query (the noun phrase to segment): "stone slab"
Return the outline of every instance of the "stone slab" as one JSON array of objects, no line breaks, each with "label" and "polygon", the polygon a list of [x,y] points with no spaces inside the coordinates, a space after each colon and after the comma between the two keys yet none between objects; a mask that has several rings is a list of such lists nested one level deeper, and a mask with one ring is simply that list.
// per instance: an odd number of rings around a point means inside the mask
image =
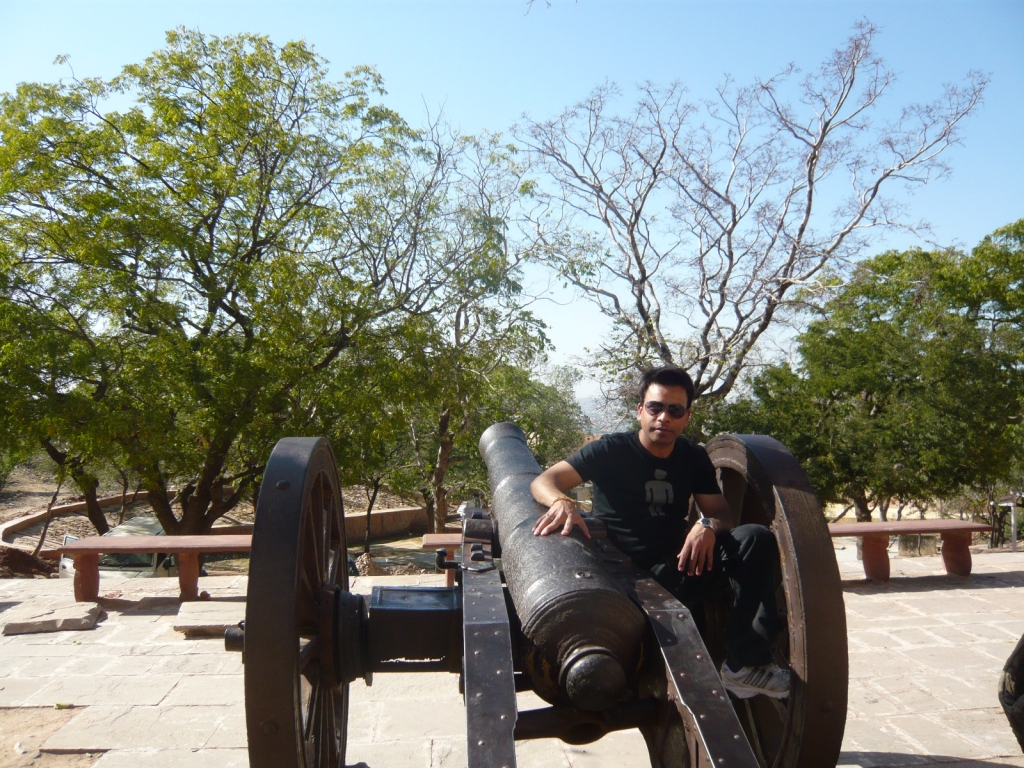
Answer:
[{"label": "stone slab", "polygon": [[77,602],[71,597],[27,601],[15,608],[0,614],[4,635],[16,635],[75,630],[87,630],[93,628],[101,612],[101,607],[97,603]]},{"label": "stone slab", "polygon": [[93,768],[139,768],[139,766],[158,766],[162,768],[249,768],[247,748],[235,749],[205,749],[201,750],[181,749],[166,749],[112,750],[105,753],[95,764]]},{"label": "stone slab", "polygon": [[[1024,767],[1024,759],[995,701],[995,682],[1003,660],[1024,628],[1024,552],[981,557],[992,574],[952,583],[946,577],[916,576],[880,585],[844,581],[850,642],[851,699],[840,766],[875,768],[921,765],[965,768]],[[0,707],[19,707],[59,695],[75,699],[70,721],[42,742],[43,752],[107,751],[98,764],[102,768],[142,765],[199,766],[244,766],[246,741],[240,654],[225,653],[220,637],[187,639],[173,629],[178,607],[157,579],[115,581],[103,606],[109,615],[91,631],[0,637]],[[464,714],[456,674],[379,674],[369,689],[359,681],[351,686],[348,765],[363,768],[465,768]],[[551,739],[518,743],[517,752],[520,768],[640,768],[648,764],[644,742],[637,732],[620,732],[589,745],[572,747]],[[0,601],[25,602],[54,598],[51,582],[22,580],[19,584],[0,583]],[[244,579],[211,576],[203,585],[216,598],[203,606],[244,593]],[[443,574],[400,579],[384,577],[352,579],[354,590],[367,593],[374,584],[443,584]],[[533,693],[518,694],[520,710],[545,706]]]},{"label": "stone slab", "polygon": [[82,676],[60,677],[45,682],[36,692],[25,700],[24,704],[30,706],[54,706],[60,704],[72,704],[76,706],[104,705],[108,706],[129,705],[145,705],[154,706],[162,701],[180,680],[181,676],[171,675],[112,676]]},{"label": "stone slab", "polygon": [[174,686],[161,701],[161,705],[189,705],[199,703],[205,705],[244,705],[244,683],[242,675],[187,675],[179,676]]},{"label": "stone slab", "polygon": [[138,749],[176,749],[195,750],[202,749],[221,723],[230,714],[231,706],[90,706],[47,740],[43,745],[43,751]]},{"label": "stone slab", "polygon": [[184,634],[188,637],[201,636],[223,636],[226,629],[233,626],[244,620],[246,604],[244,600],[209,600],[186,602],[181,604],[173,624],[173,629]]}]

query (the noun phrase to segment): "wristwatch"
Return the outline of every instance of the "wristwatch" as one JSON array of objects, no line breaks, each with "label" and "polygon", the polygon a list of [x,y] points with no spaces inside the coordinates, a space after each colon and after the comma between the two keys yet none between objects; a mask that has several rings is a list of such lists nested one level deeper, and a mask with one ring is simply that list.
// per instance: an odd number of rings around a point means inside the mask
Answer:
[{"label": "wristwatch", "polygon": [[714,533],[714,524],[713,519],[703,516],[696,522],[706,528],[711,529]]}]

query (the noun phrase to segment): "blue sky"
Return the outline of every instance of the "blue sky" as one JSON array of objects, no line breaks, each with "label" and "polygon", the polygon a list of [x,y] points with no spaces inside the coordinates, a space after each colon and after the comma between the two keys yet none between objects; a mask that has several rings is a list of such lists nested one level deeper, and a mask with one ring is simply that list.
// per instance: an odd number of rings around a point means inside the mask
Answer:
[{"label": "blue sky", "polygon": [[[1022,130],[1024,123],[1024,2],[915,0],[783,2],[686,2],[682,0],[553,0],[551,8],[537,0],[528,14],[525,0],[326,2],[58,2],[0,0],[0,91],[11,91],[19,81],[52,81],[67,73],[52,60],[67,53],[77,76],[112,76],[126,63],[138,61],[162,45],[165,31],[180,24],[214,34],[265,32],[279,43],[304,37],[340,72],[360,63],[376,66],[385,79],[388,103],[414,124],[441,107],[461,131],[504,130],[525,112],[536,118],[552,116],[608,79],[627,87],[641,81],[684,81],[695,97],[709,96],[726,71],[742,83],[777,72],[790,62],[812,69],[845,40],[854,22],[866,17],[882,29],[875,46],[899,77],[889,101],[891,106],[938,97],[943,82],[962,80],[968,69],[981,69],[993,77],[983,107],[964,127],[965,144],[949,151],[953,175],[908,197],[912,218],[931,221],[936,241],[971,246],[995,228],[1024,216]],[[560,360],[584,343],[579,327],[599,329],[602,325],[585,306],[571,309],[545,309]],[[916,244],[903,236],[878,243],[878,249]]]}]

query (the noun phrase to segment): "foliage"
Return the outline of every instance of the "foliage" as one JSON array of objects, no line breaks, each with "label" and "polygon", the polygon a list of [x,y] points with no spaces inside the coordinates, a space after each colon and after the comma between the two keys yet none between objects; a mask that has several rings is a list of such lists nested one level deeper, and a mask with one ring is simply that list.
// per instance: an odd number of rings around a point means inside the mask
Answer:
[{"label": "foliage", "polygon": [[763,334],[793,304],[796,291],[818,286],[827,268],[841,265],[861,252],[873,230],[905,225],[903,207],[889,194],[901,185],[914,188],[946,173],[942,151],[959,140],[960,122],[978,106],[987,78],[971,72],[963,85],[949,85],[935,102],[904,106],[899,120],[885,126],[871,118],[896,78],[874,51],[875,28],[865,21],[818,69],[804,74],[792,66],[777,75],[742,87],[727,79],[712,99],[689,101],[683,84],[641,85],[632,109],[618,112],[619,90],[608,83],[551,121],[525,121],[516,134],[532,160],[537,176],[524,187],[536,200],[535,220],[544,237],[546,260],[560,276],[598,306],[613,323],[613,330],[597,358],[611,381],[623,381],[625,372],[657,362],[680,364],[692,373],[699,395],[720,399],[730,392]]},{"label": "foliage", "polygon": [[[219,38],[181,29],[168,34],[167,47],[108,82],[91,79],[53,85],[25,84],[0,100],[0,223],[2,366],[14,389],[13,429],[50,447],[91,481],[93,464],[105,460],[139,475],[164,528],[173,534],[205,531],[257,483],[271,446],[283,434],[306,433],[332,418],[326,393],[353,367],[387,355],[387,344],[411,317],[422,323],[440,308],[441,285],[472,273],[473,247],[451,252],[438,247],[434,231],[445,231],[439,200],[443,202],[458,146],[435,132],[413,133],[397,115],[370,102],[382,89],[376,72],[360,67],[334,83],[327,78],[325,62],[301,41],[278,47],[262,36],[247,35]],[[172,508],[170,488],[179,482],[183,486]],[[129,103],[123,112],[105,106]]]},{"label": "foliage", "polygon": [[768,368],[753,383],[751,395],[718,408],[709,420],[715,430],[764,432],[780,439],[801,461],[824,501],[846,500],[856,505],[859,519],[869,518],[872,502],[888,505],[888,500],[921,505],[971,489],[983,492],[1012,475],[1019,451],[1024,385],[1021,351],[1024,347],[1024,326],[995,323],[981,309],[983,302],[964,302],[964,296],[1000,293],[999,287],[964,283],[963,275],[986,273],[979,261],[986,258],[988,239],[969,256],[954,251],[886,253],[862,264],[799,339],[800,368],[781,365]]}]

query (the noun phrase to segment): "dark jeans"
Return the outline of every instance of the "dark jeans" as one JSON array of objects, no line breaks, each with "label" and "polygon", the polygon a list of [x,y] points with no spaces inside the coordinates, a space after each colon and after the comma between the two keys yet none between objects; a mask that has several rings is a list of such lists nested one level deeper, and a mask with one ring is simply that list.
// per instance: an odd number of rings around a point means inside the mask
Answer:
[{"label": "dark jeans", "polygon": [[775,537],[768,528],[758,525],[744,525],[717,534],[713,567],[699,575],[689,576],[679,570],[674,556],[651,568],[655,580],[691,609],[700,607],[701,602],[726,587],[731,588],[733,607],[727,622],[725,635],[727,663],[735,672],[744,666],[757,666],[773,662],[771,648],[778,631],[778,620],[774,578],[778,554]]}]

